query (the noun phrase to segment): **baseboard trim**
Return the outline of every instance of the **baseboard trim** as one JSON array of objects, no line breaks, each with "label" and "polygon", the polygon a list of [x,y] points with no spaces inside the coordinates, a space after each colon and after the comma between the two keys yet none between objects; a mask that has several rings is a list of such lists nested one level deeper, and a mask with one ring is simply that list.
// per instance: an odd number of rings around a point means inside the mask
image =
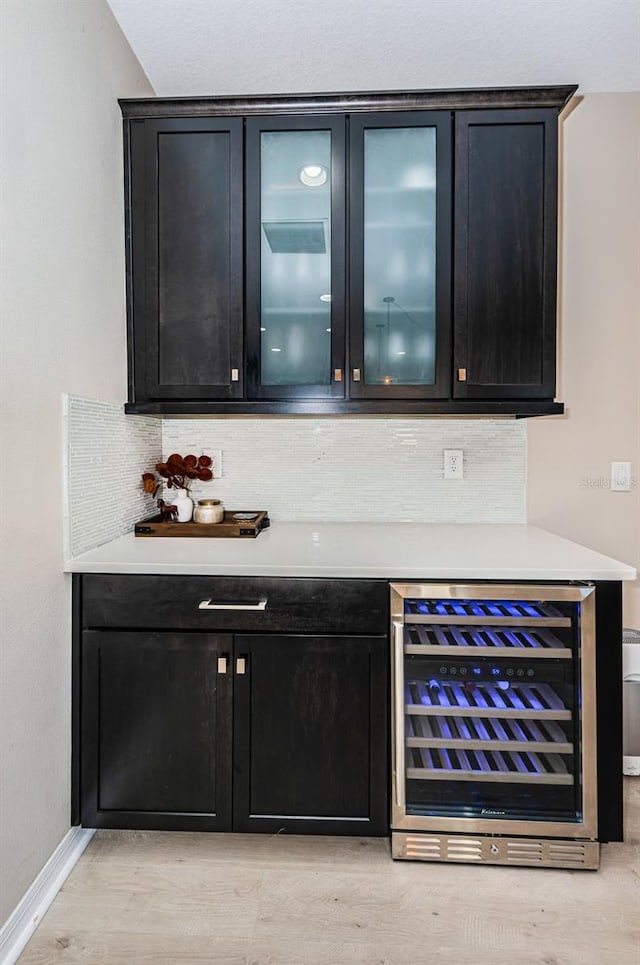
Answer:
[{"label": "baseboard trim", "polygon": [[70,873],[95,833],[95,829],[87,829],[80,827],[74,827],[69,830],[0,930],[0,965],[14,965]]}]

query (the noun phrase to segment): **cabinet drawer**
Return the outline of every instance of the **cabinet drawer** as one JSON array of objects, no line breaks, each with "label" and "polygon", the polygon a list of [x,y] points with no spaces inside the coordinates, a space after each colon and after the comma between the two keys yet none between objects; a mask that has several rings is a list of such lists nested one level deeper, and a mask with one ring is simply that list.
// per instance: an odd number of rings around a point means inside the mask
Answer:
[{"label": "cabinet drawer", "polygon": [[388,630],[388,583],[384,581],[338,579],[256,578],[130,575],[85,575],[82,579],[82,602],[84,628],[157,629],[182,629],[268,632],[386,634]]}]

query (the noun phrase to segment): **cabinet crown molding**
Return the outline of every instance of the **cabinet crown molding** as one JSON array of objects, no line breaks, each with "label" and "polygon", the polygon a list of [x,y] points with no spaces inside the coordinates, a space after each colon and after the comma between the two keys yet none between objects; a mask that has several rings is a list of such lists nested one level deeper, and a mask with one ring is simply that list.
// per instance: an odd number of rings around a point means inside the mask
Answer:
[{"label": "cabinet crown molding", "polygon": [[124,119],[130,120],[153,117],[214,116],[236,115],[340,113],[376,111],[448,110],[492,109],[505,108],[555,108],[560,112],[577,90],[579,85],[561,85],[548,87],[467,88],[434,90],[414,90],[276,94],[272,95],[231,95],[196,97],[144,98],[118,99]]}]

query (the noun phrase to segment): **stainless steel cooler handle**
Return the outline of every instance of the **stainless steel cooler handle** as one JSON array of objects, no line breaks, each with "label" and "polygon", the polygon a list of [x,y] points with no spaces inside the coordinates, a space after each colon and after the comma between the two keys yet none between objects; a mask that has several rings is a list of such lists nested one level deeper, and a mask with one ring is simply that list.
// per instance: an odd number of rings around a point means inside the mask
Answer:
[{"label": "stainless steel cooler handle", "polygon": [[405,808],[405,747],[404,739],[405,723],[404,700],[403,671],[404,645],[404,626],[400,623],[394,623],[394,714],[393,719],[395,731],[395,781],[396,803],[399,808]]},{"label": "stainless steel cooler handle", "polygon": [[267,599],[263,599],[256,603],[217,603],[213,602],[209,599],[199,603],[199,609],[204,610],[223,610],[246,611],[265,611],[268,601]]}]

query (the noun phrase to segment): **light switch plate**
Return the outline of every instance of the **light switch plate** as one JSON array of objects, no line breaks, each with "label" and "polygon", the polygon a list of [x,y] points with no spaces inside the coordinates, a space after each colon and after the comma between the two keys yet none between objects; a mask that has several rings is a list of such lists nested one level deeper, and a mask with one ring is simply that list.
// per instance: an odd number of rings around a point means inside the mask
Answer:
[{"label": "light switch plate", "polygon": [[631,492],[631,462],[611,462],[611,491],[616,492]]}]

